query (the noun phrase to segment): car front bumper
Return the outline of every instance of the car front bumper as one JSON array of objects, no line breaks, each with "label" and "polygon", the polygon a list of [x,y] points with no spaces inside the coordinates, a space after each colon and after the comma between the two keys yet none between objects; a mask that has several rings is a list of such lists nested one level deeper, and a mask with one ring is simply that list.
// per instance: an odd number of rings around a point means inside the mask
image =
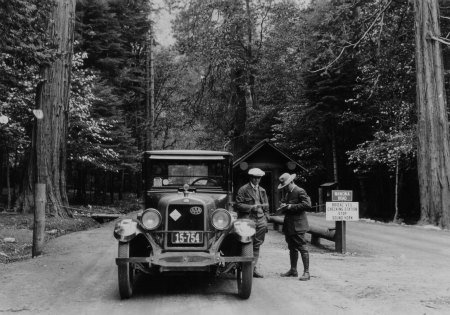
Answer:
[{"label": "car front bumper", "polygon": [[254,257],[230,256],[220,256],[220,254],[213,254],[202,252],[166,252],[154,256],[144,257],[116,258],[116,263],[117,265],[129,263],[148,263],[155,266],[160,266],[167,270],[172,267],[177,269],[182,268],[188,268],[190,269],[198,267],[199,268],[214,265],[223,265],[230,262],[251,262]]}]

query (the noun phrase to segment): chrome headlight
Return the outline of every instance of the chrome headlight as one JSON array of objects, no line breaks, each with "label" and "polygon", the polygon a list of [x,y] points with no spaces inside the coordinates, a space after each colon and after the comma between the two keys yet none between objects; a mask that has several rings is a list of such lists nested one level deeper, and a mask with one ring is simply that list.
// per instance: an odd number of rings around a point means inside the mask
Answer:
[{"label": "chrome headlight", "polygon": [[224,230],[228,228],[230,226],[231,222],[231,216],[229,212],[227,210],[223,209],[216,209],[212,214],[211,218],[211,222],[214,228],[218,230]]},{"label": "chrome headlight", "polygon": [[159,227],[162,221],[162,218],[160,213],[158,210],[151,208],[145,210],[142,216],[142,223],[145,228],[149,230],[153,230]]}]

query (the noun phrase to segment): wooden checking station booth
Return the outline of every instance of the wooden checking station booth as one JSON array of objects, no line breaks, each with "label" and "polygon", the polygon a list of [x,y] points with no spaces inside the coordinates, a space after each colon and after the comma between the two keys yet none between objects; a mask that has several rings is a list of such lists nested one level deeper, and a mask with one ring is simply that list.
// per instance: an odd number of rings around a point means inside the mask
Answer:
[{"label": "wooden checking station booth", "polygon": [[235,160],[233,164],[233,177],[234,193],[236,194],[238,189],[243,185],[249,181],[248,170],[252,168],[259,168],[265,172],[265,174],[262,178],[260,184],[266,191],[268,196],[270,208],[270,212],[273,213],[278,205],[281,198],[281,192],[276,188],[279,184],[279,177],[284,173],[299,173],[307,170],[299,164],[286,153],[272,143],[268,139],[264,139],[254,146],[253,148],[243,155]]},{"label": "wooden checking station booth", "polygon": [[[260,185],[266,190],[269,200],[270,212],[274,213],[282,198],[281,191],[277,189],[279,182],[279,177],[284,173],[301,173],[307,170],[287,154],[267,139],[258,143],[253,148],[243,155],[235,160],[233,164],[233,178],[234,194],[236,194],[239,188],[249,181],[248,170],[252,168],[261,168],[265,173],[261,180]],[[336,228],[328,229],[311,226],[308,232],[311,236],[311,243],[320,244],[320,238],[322,238],[335,242],[335,248],[337,252],[345,252],[345,224],[337,221]],[[326,183],[320,186],[319,191],[320,204],[319,209],[324,212],[325,210],[325,202],[331,200],[331,190],[337,188],[337,183]],[[274,229],[279,230],[279,225],[283,225],[283,217],[272,217],[274,225]]]}]

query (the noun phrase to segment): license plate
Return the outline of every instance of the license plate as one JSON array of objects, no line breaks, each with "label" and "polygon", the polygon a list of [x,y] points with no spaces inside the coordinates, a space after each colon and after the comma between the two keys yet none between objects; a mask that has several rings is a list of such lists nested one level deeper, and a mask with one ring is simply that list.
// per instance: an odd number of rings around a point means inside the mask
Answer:
[{"label": "license plate", "polygon": [[177,232],[173,232],[172,235],[172,243],[175,244],[198,244],[203,243],[203,233],[199,232],[191,231],[181,231]]}]

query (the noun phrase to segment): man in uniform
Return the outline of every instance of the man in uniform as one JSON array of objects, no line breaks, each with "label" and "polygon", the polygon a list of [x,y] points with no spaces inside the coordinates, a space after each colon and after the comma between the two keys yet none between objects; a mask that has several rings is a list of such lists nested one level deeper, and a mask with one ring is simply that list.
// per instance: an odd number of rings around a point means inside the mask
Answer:
[{"label": "man in uniform", "polygon": [[267,219],[269,215],[269,208],[267,194],[264,188],[259,185],[261,177],[265,175],[265,172],[258,168],[253,168],[248,171],[249,178],[249,182],[241,187],[238,191],[236,198],[236,204],[239,218],[248,218],[254,221],[256,225],[256,233],[253,237],[253,243],[254,265],[253,277],[258,278],[263,278],[263,275],[258,270],[257,265],[259,256],[260,248],[264,241],[267,230]]},{"label": "man in uniform", "polygon": [[307,217],[305,211],[311,209],[311,201],[305,190],[297,186],[294,182],[296,176],[295,174],[283,173],[279,179],[280,183],[277,189],[282,189],[284,193],[279,210],[280,209],[284,209],[285,216],[283,226],[283,230],[289,251],[291,269],[285,273],[280,275],[284,277],[297,277],[298,275],[297,268],[298,252],[300,252],[304,268],[303,275],[298,279],[302,281],[310,280],[309,267],[309,253],[305,237],[305,234],[309,228]]}]

